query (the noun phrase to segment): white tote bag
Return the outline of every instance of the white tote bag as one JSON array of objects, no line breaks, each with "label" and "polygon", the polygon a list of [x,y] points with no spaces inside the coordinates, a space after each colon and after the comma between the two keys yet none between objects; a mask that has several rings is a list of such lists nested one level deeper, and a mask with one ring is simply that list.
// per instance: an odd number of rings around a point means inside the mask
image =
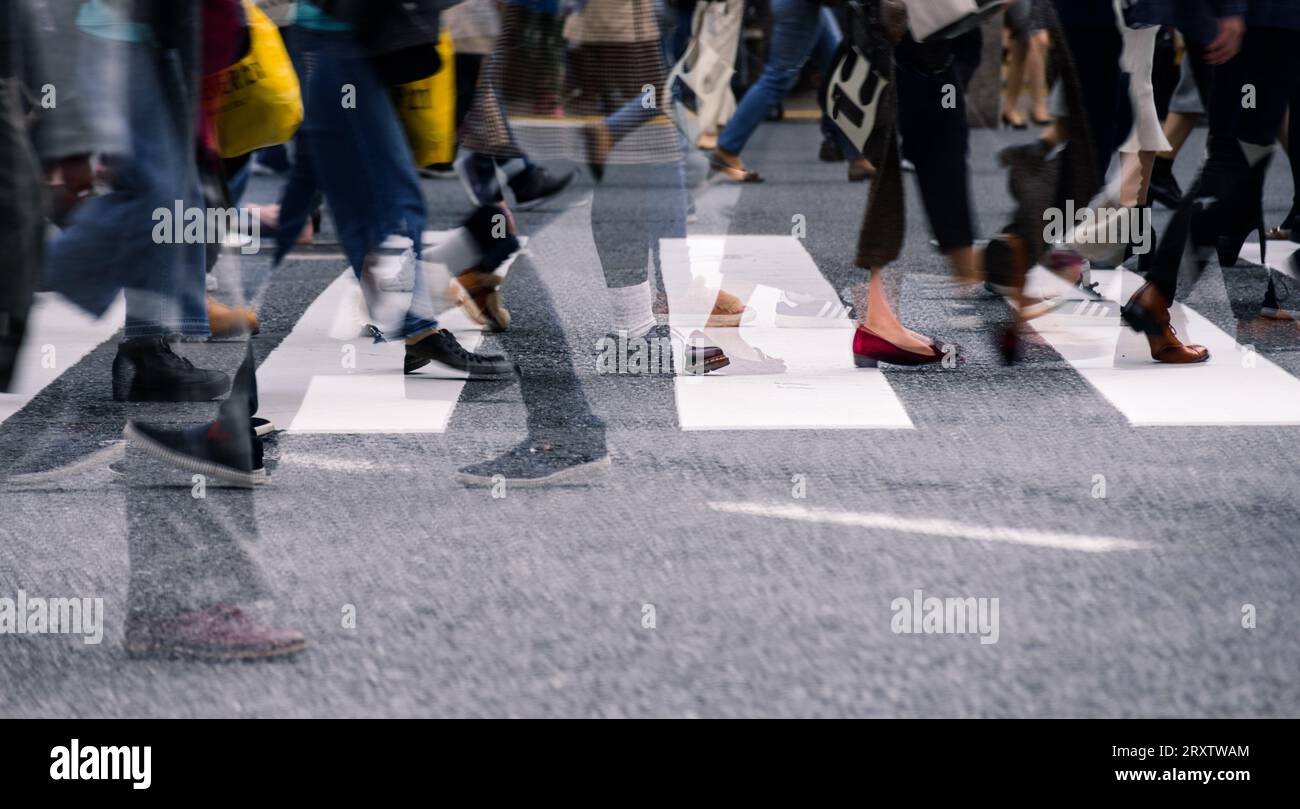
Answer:
[{"label": "white tote bag", "polygon": [[931,38],[947,38],[961,34],[978,24],[982,17],[1001,9],[1007,0],[902,0],[908,11],[909,27],[913,37],[919,42]]},{"label": "white tote bag", "polygon": [[744,5],[743,0],[700,3],[693,18],[693,36],[687,51],[669,74],[669,88],[679,81],[695,96],[695,110],[688,109],[681,103],[675,102],[675,114],[681,128],[693,142],[703,132],[714,132],[729,120],[737,105],[730,86],[740,39]]}]

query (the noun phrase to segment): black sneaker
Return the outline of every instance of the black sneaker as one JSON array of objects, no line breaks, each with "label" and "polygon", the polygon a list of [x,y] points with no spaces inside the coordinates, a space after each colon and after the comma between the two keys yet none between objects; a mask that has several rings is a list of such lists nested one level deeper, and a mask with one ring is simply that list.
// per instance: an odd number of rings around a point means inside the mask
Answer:
[{"label": "black sneaker", "polygon": [[1170,209],[1175,209],[1182,203],[1183,193],[1172,171],[1173,161],[1168,159],[1156,158],[1153,163],[1151,179],[1149,185],[1149,195],[1150,199]]},{"label": "black sneaker", "polygon": [[515,208],[519,210],[527,210],[538,206],[556,198],[571,184],[577,173],[571,170],[559,176],[554,176],[541,167],[533,165],[508,182],[515,196]]},{"label": "black sneaker", "polygon": [[462,468],[454,475],[457,481],[467,485],[498,485],[503,483],[507,487],[528,488],[556,485],[569,485],[585,483],[606,473],[611,465],[605,444],[603,428],[591,428],[570,434],[530,438],[494,459]]},{"label": "black sneaker", "polygon": [[517,365],[501,355],[473,353],[462,347],[450,331],[444,329],[433,332],[416,344],[407,344],[405,352],[404,372],[408,374],[431,363],[436,363],[455,372],[467,374],[469,380],[491,380],[514,378],[518,372]]},{"label": "black sneaker", "polygon": [[125,437],[148,455],[183,470],[202,474],[237,485],[250,487],[266,483],[268,479],[263,463],[263,444],[250,427],[246,433],[237,434],[227,430],[219,421],[180,430],[157,427],[129,420],[124,429]]},{"label": "black sneaker", "polygon": [[128,339],[119,345],[112,370],[113,400],[121,402],[161,401],[166,402],[196,402],[216,399],[229,391],[231,382],[230,377],[221,371],[197,368],[187,359],[173,352],[170,343],[162,337]]}]

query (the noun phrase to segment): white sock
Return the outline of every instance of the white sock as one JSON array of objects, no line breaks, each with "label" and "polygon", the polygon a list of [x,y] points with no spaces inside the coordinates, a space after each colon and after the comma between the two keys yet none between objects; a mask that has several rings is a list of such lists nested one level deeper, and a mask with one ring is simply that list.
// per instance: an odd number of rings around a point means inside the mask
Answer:
[{"label": "white sock", "polygon": [[652,308],[651,289],[648,280],[633,286],[608,289],[610,297],[615,331],[626,331],[630,337],[642,337],[656,324]]}]

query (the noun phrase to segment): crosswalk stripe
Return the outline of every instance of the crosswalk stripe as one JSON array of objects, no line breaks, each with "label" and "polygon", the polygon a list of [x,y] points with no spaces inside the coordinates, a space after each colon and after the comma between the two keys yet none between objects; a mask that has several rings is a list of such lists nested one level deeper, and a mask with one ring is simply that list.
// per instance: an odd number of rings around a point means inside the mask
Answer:
[{"label": "crosswalk stripe", "polygon": [[122,328],[125,314],[125,300],[120,294],[102,318],[95,319],[56,293],[43,292],[37,294],[29,319],[28,331],[19,353],[14,379],[9,393],[0,393],[0,424],[7,420],[62,374]]},{"label": "crosswalk stripe", "polygon": [[749,502],[715,502],[709,504],[711,509],[724,513],[843,526],[861,529],[889,531],[953,539],[967,539],[981,542],[1014,544],[1093,553],[1140,550],[1150,547],[1144,543],[1110,536],[1074,534],[1032,529],[975,525],[940,519],[919,518],[876,512],[855,512],[791,505]]},{"label": "crosswalk stripe", "polygon": [[[405,375],[401,372],[405,346],[399,342],[375,344],[369,337],[360,336],[366,321],[361,302],[361,291],[349,267],[310,305],[289,334],[269,355],[258,370],[259,415],[294,433],[444,433],[465,383],[463,379],[436,377],[426,371]],[[457,308],[439,314],[440,326],[453,330],[466,350],[474,351],[482,340],[482,330]]]},{"label": "crosswalk stripe", "polygon": [[[683,239],[666,239],[661,242],[663,271],[670,311],[691,311],[713,296],[699,294],[700,289],[753,287],[748,303],[758,313],[755,321],[738,329],[709,329],[706,336],[721,346],[729,357],[743,358],[743,349],[733,350],[731,341],[738,339],[787,364],[785,374],[745,375],[734,366],[705,376],[677,376],[675,386],[679,422],[683,430],[840,429],[913,429],[913,425],[903,405],[880,370],[855,368],[849,358],[854,322],[846,316],[828,327],[824,321],[815,328],[777,328],[774,315],[782,290],[836,302],[838,298],[801,242],[793,236],[693,235]],[[699,323],[699,318],[672,315],[672,325],[689,334]]]},{"label": "crosswalk stripe", "polygon": [[[1205,345],[1212,354],[1206,363],[1187,366],[1160,365],[1151,359],[1145,337],[1128,329],[1116,315],[1102,323],[1082,323],[1060,310],[1029,321],[1035,331],[1120,412],[1132,426],[1276,425],[1300,424],[1300,381],[1285,370],[1235,340],[1193,309],[1177,303],[1171,310],[1173,324],[1181,341]],[[1129,271],[1092,271],[1093,280],[1099,282],[1098,291],[1113,303],[1127,300],[1143,280]],[[1041,268],[1034,268],[1029,289],[1032,295],[1049,295],[1062,283]]]},{"label": "crosswalk stripe", "polygon": [[[1300,244],[1290,241],[1275,240],[1268,242],[1266,249],[1267,266],[1285,274],[1294,277],[1295,270],[1288,262],[1289,257],[1300,249]],[[1265,264],[1261,259],[1261,251],[1258,241],[1250,240],[1241,247],[1240,260],[1256,264]]]}]

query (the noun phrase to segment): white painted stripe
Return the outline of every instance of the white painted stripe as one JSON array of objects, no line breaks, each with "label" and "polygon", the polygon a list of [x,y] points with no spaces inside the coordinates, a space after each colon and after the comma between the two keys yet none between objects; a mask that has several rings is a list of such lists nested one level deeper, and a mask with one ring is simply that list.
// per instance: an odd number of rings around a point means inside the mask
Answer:
[{"label": "white painted stripe", "polygon": [[978,526],[938,519],[914,518],[875,512],[853,512],[812,508],[796,505],[776,505],[748,502],[718,502],[708,504],[715,511],[761,517],[926,535],[945,538],[1014,544],[1093,553],[1145,549],[1147,545],[1140,542],[1107,536],[1074,534],[1005,527]]},{"label": "white painted stripe", "polygon": [[[1294,269],[1289,265],[1288,260],[1291,255],[1300,249],[1300,245],[1292,241],[1275,240],[1267,242],[1266,251],[1267,265],[1280,272],[1294,278]],[[1239,256],[1241,260],[1257,264],[1265,264],[1260,259],[1260,248],[1257,239],[1252,239],[1243,245]]]},{"label": "white painted stripe", "polygon": [[679,420],[683,430],[872,429],[913,429],[911,419],[881,371],[854,367],[851,349],[854,322],[847,317],[840,318],[842,325],[828,324],[824,317],[810,328],[776,327],[775,310],[782,290],[839,301],[801,242],[793,236],[691,236],[686,239],[664,239],[661,244],[664,279],[674,328],[687,337],[704,319],[679,313],[707,310],[718,286],[731,290],[753,288],[747,304],[757,312],[757,319],[742,327],[708,329],[706,335],[732,357],[741,355],[732,346],[738,340],[786,362],[786,373],[771,375],[740,375],[732,367],[702,376],[679,375],[675,381]]},{"label": "white painted stripe", "polygon": [[[124,298],[120,295],[101,319],[95,319],[56,293],[43,292],[37,294],[29,319],[28,331],[19,353],[14,379],[9,393],[0,393],[0,424],[19,411],[48,385],[123,327],[125,308]],[[103,379],[104,393],[108,392],[108,381]]]},{"label": "white painted stripe", "polygon": [[[349,267],[311,304],[289,334],[258,369],[259,415],[294,433],[444,433],[465,384],[464,380],[439,376],[430,366],[409,376],[402,373],[404,346],[401,342],[376,344],[359,333],[366,320],[360,289]],[[439,314],[440,326],[453,330],[466,350],[474,351],[482,341],[482,329],[457,308]],[[355,361],[352,367],[345,366],[344,357]],[[507,271],[512,257],[500,272]]]},{"label": "white painted stripe", "polygon": [[[1257,425],[1300,425],[1300,380],[1262,356],[1254,354],[1197,312],[1178,303],[1171,308],[1172,322],[1181,341],[1207,346],[1212,354],[1207,363],[1179,366],[1158,364],[1151,359],[1146,338],[1125,326],[1118,318],[1104,325],[1080,325],[1076,319],[1054,313],[1029,321],[1033,328],[1134,426]],[[1111,301],[1126,301],[1143,280],[1129,271],[1092,271],[1092,280],[1099,282],[1098,291]],[[1031,272],[1030,294],[1041,295],[1056,289],[1060,282],[1039,266]]]}]

